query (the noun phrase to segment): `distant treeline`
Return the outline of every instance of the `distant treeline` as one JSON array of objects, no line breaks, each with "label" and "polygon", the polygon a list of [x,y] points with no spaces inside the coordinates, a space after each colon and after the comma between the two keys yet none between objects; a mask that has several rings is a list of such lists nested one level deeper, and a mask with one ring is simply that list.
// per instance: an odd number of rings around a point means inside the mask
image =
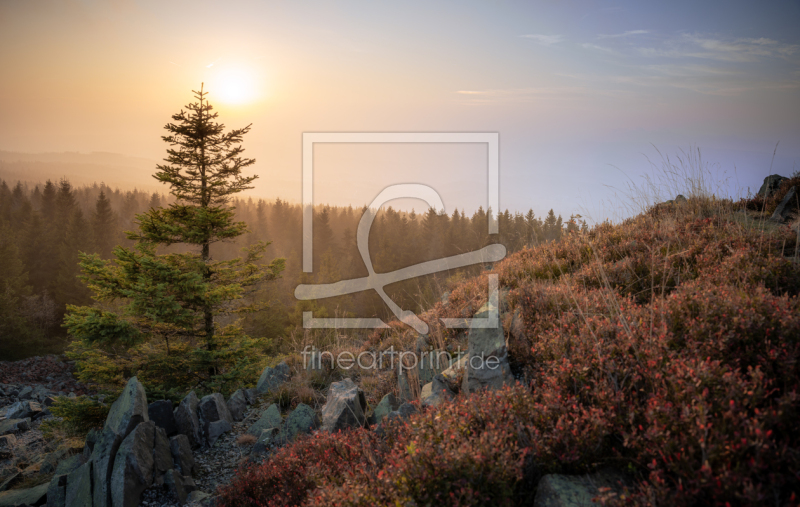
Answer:
[{"label": "distant treeline", "polygon": [[[102,184],[75,188],[65,179],[33,186],[0,182],[0,360],[64,347],[65,339],[60,324],[67,304],[90,304],[89,292],[79,279],[79,252],[96,253],[109,260],[116,245],[133,246],[123,232],[136,228],[136,215],[150,208],[169,205],[173,200],[171,195],[114,189]],[[247,223],[250,231],[235,242],[212,245],[212,256],[221,259],[236,257],[242,247],[257,241],[271,241],[269,257],[286,257],[286,269],[281,280],[268,284],[248,297],[269,301],[269,308],[248,316],[243,322],[250,335],[280,338],[301,329],[302,311],[313,311],[315,316],[349,316],[391,318],[391,314],[376,294],[364,293],[318,301],[297,301],[292,293],[299,283],[324,283],[368,275],[356,245],[355,233],[363,208],[319,206],[314,208],[313,273],[302,273],[302,207],[279,199],[271,202],[249,198],[232,201],[238,219]],[[476,250],[491,243],[503,243],[510,253],[541,242],[559,240],[562,235],[587,226],[572,217],[565,222],[551,210],[543,219],[528,210],[527,214],[504,212],[498,215],[499,235],[487,235],[487,213],[481,208],[470,217],[457,210],[449,215],[430,209],[426,213],[400,212],[389,207],[379,213],[370,233],[370,252],[376,272],[386,272],[428,260]],[[387,294],[404,309],[419,310],[435,303],[447,289],[451,277],[459,278],[482,268],[478,266],[455,273],[442,273],[387,286]]]}]

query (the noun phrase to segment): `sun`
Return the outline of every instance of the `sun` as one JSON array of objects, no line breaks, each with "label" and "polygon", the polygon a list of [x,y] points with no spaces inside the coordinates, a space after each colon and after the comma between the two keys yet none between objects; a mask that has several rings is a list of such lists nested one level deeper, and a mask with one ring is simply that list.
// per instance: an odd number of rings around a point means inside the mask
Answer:
[{"label": "sun", "polygon": [[242,68],[230,68],[228,69],[220,69],[210,84],[209,90],[213,98],[225,104],[232,105],[245,105],[256,101],[259,97],[256,77],[253,72]]}]

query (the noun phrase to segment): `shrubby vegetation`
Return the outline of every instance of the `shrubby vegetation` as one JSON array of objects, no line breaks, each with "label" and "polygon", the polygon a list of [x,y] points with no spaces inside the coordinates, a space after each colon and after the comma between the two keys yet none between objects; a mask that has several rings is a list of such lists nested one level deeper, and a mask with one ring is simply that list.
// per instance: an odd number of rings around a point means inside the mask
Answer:
[{"label": "shrubby vegetation", "polygon": [[[584,473],[609,464],[629,474],[633,484],[623,495],[603,494],[599,500],[608,505],[796,505],[800,500],[800,399],[800,265],[796,233],[789,226],[768,223],[749,200],[734,202],[699,196],[681,204],[659,205],[618,225],[601,224],[585,234],[569,235],[564,241],[539,245],[511,256],[493,268],[508,291],[506,320],[512,366],[522,383],[500,392],[476,394],[412,417],[408,423],[392,427],[385,441],[364,430],[304,438],[281,450],[262,465],[245,470],[232,485],[222,491],[223,505],[527,505],[542,473]],[[436,325],[439,317],[455,317],[479,307],[486,299],[486,276],[468,279],[452,291],[448,301],[423,315],[443,344],[463,343],[464,336]],[[372,346],[400,341],[403,331],[397,327],[376,338]]]}]

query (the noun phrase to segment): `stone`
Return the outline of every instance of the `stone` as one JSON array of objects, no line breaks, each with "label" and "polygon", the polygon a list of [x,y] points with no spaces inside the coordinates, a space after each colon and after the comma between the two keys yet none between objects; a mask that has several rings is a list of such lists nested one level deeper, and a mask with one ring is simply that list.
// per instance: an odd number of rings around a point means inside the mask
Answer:
[{"label": "stone", "polygon": [[274,368],[266,367],[263,371],[258,381],[256,389],[260,396],[269,392],[274,392],[289,379],[290,373],[290,367],[284,362],[282,362]]},{"label": "stone", "polygon": [[247,399],[243,390],[239,389],[230,396],[226,403],[232,419],[237,422],[242,421],[244,418],[247,407]]},{"label": "stone", "polygon": [[332,383],[329,388],[327,401],[322,410],[323,430],[333,432],[356,426],[366,426],[366,399],[363,392],[349,377],[341,381]]},{"label": "stone", "polygon": [[679,194],[675,197],[674,202],[677,203],[683,203],[687,202],[687,198],[681,194]]},{"label": "stone", "polygon": [[397,410],[392,412],[387,416],[386,420],[393,420],[398,418],[403,419],[407,419],[411,415],[417,413],[418,411],[414,405],[408,402],[402,404]]},{"label": "stone", "polygon": [[170,400],[160,400],[149,404],[148,407],[148,415],[150,420],[155,422],[156,426],[164,429],[168,437],[177,434],[178,430],[175,420],[172,403]]},{"label": "stone", "polygon": [[10,489],[17,484],[23,480],[24,478],[21,472],[18,471],[13,473],[4,480],[0,485],[0,492],[6,491]]},{"label": "stone", "polygon": [[174,412],[175,419],[177,427],[179,433],[187,436],[193,450],[201,446],[203,441],[202,434],[202,430],[198,416],[198,407],[199,401],[193,390],[184,398]]},{"label": "stone", "polygon": [[277,437],[280,444],[291,441],[301,434],[309,434],[319,426],[319,420],[315,411],[309,406],[300,402],[295,409],[288,415]]},{"label": "stone", "polygon": [[92,463],[92,478],[90,482],[93,492],[93,503],[95,507],[107,507],[111,505],[111,501],[109,483],[112,475],[115,457],[123,438],[110,430],[105,430],[95,444],[90,459]]},{"label": "stone", "polygon": [[180,473],[185,476],[192,476],[197,473],[197,469],[188,437],[185,435],[179,434],[169,439],[170,449],[172,457],[173,463]]},{"label": "stone", "polygon": [[44,474],[49,474],[54,472],[57,466],[62,460],[68,456],[69,450],[63,447],[60,447],[53,452],[48,454],[47,454],[41,463],[40,472]]},{"label": "stone", "polygon": [[44,505],[47,499],[47,492],[50,484],[46,483],[35,487],[27,489],[19,489],[6,491],[0,494],[0,507],[32,506],[36,507]]},{"label": "stone", "polygon": [[621,492],[626,484],[624,477],[616,471],[608,469],[591,474],[579,476],[571,476],[554,474],[546,475],[539,481],[535,498],[533,503],[534,507],[567,507],[589,505],[593,505],[592,499],[600,494],[599,488],[609,488],[613,491]]},{"label": "stone", "polygon": [[93,451],[94,447],[96,443],[102,436],[102,432],[96,428],[92,428],[88,433],[85,439],[85,443],[83,453],[84,461],[88,461]]},{"label": "stone", "polygon": [[154,435],[154,446],[153,450],[154,470],[154,481],[160,484],[160,480],[167,471],[173,468],[173,461],[170,443],[165,429],[161,427],[155,426]]},{"label": "stone", "polygon": [[24,386],[19,392],[17,396],[20,400],[28,400],[32,398],[34,390],[33,388],[29,386]]},{"label": "stone", "polygon": [[763,183],[758,192],[758,195],[765,198],[769,197],[770,194],[779,188],[783,181],[788,178],[775,174],[768,176],[764,179]]},{"label": "stone", "polygon": [[66,495],[67,475],[55,475],[51,480],[48,486],[47,495],[47,507],[66,507]]},{"label": "stone", "polygon": [[468,358],[467,353],[451,363],[450,367],[441,373],[441,378],[450,390],[457,394],[460,389]]},{"label": "stone", "polygon": [[93,462],[87,462],[67,476],[65,498],[65,505],[69,507],[93,507],[93,486],[92,482],[93,470]]},{"label": "stone", "polygon": [[403,371],[402,373],[398,373],[398,382],[399,400],[402,402],[406,402],[411,401],[415,399],[414,391],[412,389],[412,382],[407,372]]},{"label": "stone", "polygon": [[282,420],[279,408],[278,408],[277,404],[272,404],[263,412],[258,421],[255,422],[247,431],[247,433],[256,437],[260,436],[262,431],[266,429],[280,427]]},{"label": "stone", "polygon": [[79,454],[70,456],[63,460],[59,461],[55,469],[55,475],[69,474],[81,466],[84,462],[82,455]]},{"label": "stone", "polygon": [[150,421],[139,424],[122,442],[115,457],[110,483],[111,503],[113,507],[139,507],[143,491],[153,483],[154,463],[153,451],[154,447],[155,422]]},{"label": "stone", "polygon": [[[462,383],[462,392],[468,394],[485,389],[495,390],[514,383],[514,378],[510,370],[504,332],[498,318],[495,327],[479,327],[482,323],[478,320],[473,320],[469,333],[469,354]],[[499,314],[497,298],[493,296],[479,311],[475,316],[476,319],[487,319],[492,314]]]},{"label": "stone", "polygon": [[[198,414],[206,444],[210,447],[224,431],[228,431],[232,428],[233,420],[223,396],[221,393],[213,393],[202,398],[198,405]],[[214,436],[212,439],[211,430],[211,425],[219,421],[223,421],[227,422],[228,430],[223,430],[224,425],[218,424],[214,426]]]},{"label": "stone", "polygon": [[186,504],[189,494],[198,489],[194,481],[191,477],[186,477],[174,470],[169,470],[165,476],[165,483],[173,494],[178,500],[181,505]]},{"label": "stone", "polygon": [[423,349],[418,351],[418,376],[420,384],[425,384],[431,382],[435,376],[447,369],[450,365],[450,357],[447,352],[434,350],[430,351]]},{"label": "stone", "polygon": [[420,397],[422,407],[437,406],[444,402],[452,400],[455,396],[448,386],[441,374],[435,376],[432,382],[425,385],[422,390]]},{"label": "stone", "polygon": [[0,436],[26,431],[30,428],[30,419],[26,418],[24,419],[7,419],[0,421]]},{"label": "stone", "polygon": [[265,453],[276,441],[275,437],[279,434],[279,428],[275,427],[276,428],[269,428],[262,431],[261,434],[251,450],[251,454],[256,455]]},{"label": "stone", "polygon": [[199,503],[203,504],[203,502],[209,499],[212,499],[213,497],[207,493],[203,492],[199,490],[195,490],[190,493],[187,498],[187,503]]},{"label": "stone", "polygon": [[398,409],[400,405],[400,402],[393,393],[389,393],[384,396],[375,408],[370,418],[370,424],[375,425],[380,424],[383,419],[390,413]]},{"label": "stone", "polygon": [[9,435],[0,436],[0,449],[12,449],[16,444],[16,436],[13,434],[7,434]]},{"label": "stone", "polygon": [[777,207],[770,219],[770,221],[777,222],[783,222],[789,218],[796,209],[800,208],[800,197],[798,197],[795,186],[792,186]]},{"label": "stone", "polygon": [[257,402],[258,398],[258,394],[256,388],[251,388],[244,390],[244,393],[248,404],[251,405],[255,405]]},{"label": "stone", "polygon": [[128,382],[117,400],[112,404],[104,426],[104,430],[109,429],[124,439],[139,423],[149,421],[148,408],[144,386],[138,382],[137,377],[132,377]]},{"label": "stone", "polygon": [[217,440],[225,433],[232,431],[232,427],[231,423],[224,419],[220,419],[209,424],[207,430],[207,443],[208,447],[213,447]]}]

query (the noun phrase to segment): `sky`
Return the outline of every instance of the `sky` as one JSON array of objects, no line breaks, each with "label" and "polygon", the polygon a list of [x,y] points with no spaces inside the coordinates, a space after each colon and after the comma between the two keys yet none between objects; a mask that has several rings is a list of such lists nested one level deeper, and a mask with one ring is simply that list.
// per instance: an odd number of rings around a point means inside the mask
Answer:
[{"label": "sky", "polygon": [[[500,208],[544,214],[551,207],[565,216],[578,211],[596,221],[623,213],[626,187],[661,165],[660,153],[672,159],[698,147],[718,193],[736,195],[756,190],[768,173],[790,174],[800,167],[800,5],[795,1],[754,2],[484,1],[325,2],[68,0],[57,2],[3,0],[0,11],[0,150],[23,152],[110,152],[160,161],[165,155],[164,126],[202,84],[225,126],[253,125],[242,146],[258,161],[253,169],[260,177],[252,195],[300,202],[303,132],[495,132],[499,134]],[[446,210],[486,206],[485,146],[322,145],[315,148],[314,201],[359,206],[371,201],[384,186],[396,183],[425,183],[440,191]]]}]

